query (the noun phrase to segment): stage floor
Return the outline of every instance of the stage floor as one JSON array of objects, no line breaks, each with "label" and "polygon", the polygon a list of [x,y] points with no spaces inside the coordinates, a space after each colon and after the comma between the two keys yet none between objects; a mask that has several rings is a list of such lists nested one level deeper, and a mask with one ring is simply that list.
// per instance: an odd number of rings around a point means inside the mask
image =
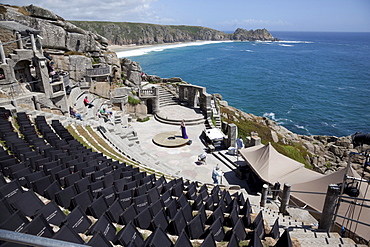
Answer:
[{"label": "stage floor", "polygon": [[153,137],[153,142],[158,145],[164,147],[179,147],[185,145],[189,142],[189,139],[183,139],[179,131],[169,131],[167,132],[163,132],[158,134]]}]

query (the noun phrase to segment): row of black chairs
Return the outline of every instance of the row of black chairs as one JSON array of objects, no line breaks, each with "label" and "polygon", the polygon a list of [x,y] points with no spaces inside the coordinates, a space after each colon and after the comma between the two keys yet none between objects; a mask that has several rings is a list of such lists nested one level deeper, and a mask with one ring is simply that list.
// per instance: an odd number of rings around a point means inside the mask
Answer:
[{"label": "row of black chairs", "polygon": [[[226,240],[231,244],[248,238],[244,227],[252,227],[260,240],[264,237],[263,223],[250,222],[251,211],[249,201],[244,199],[242,194],[231,195],[215,186],[209,195],[207,186],[198,187],[196,183],[185,182],[181,179],[175,179],[168,182],[162,177],[158,179],[135,168],[111,160],[84,147],[74,139],[59,121],[52,121],[52,128],[46,122],[44,117],[37,117],[35,121],[37,130],[33,127],[26,114],[18,114],[18,123],[24,139],[14,138],[14,134],[0,133],[9,148],[15,155],[13,157],[5,152],[0,156],[2,172],[13,180],[0,188],[0,194],[5,197],[2,201],[8,213],[2,220],[4,227],[10,223],[5,218],[21,223],[13,225],[12,230],[18,229],[22,224],[36,224],[42,228],[46,223],[61,226],[59,232],[46,231],[52,236],[73,235],[76,242],[81,243],[77,233],[86,233],[92,235],[94,239],[107,243],[111,242],[126,245],[134,243],[138,246],[145,246],[142,238],[138,237],[127,241],[133,236],[141,236],[134,228],[148,229],[153,231],[148,241],[154,242],[158,239],[165,239],[166,233],[178,235],[179,239],[175,245],[181,240],[190,243],[189,239],[204,238],[203,243]],[[22,185],[53,201],[44,205],[32,191],[23,191]],[[112,222],[126,225],[117,235]],[[72,211],[67,217],[59,210],[57,204]],[[99,220],[92,226],[87,214]],[[229,226],[232,230],[225,234],[223,226]],[[33,218],[31,222],[24,221],[25,216]],[[23,231],[38,229],[32,225]],[[213,212],[208,218],[206,215],[206,209]],[[271,235],[278,237],[275,230]],[[38,130],[44,138],[38,137]],[[24,208],[26,204],[34,206]],[[226,218],[224,213],[230,213]],[[62,229],[65,234],[59,233]]]}]

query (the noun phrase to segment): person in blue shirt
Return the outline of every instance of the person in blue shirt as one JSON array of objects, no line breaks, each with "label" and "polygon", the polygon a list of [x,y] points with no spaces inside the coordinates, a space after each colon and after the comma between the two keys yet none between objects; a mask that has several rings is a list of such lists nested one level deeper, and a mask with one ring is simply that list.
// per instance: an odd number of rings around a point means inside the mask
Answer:
[{"label": "person in blue shirt", "polygon": [[237,141],[237,149],[241,149],[244,148],[244,145],[242,137],[241,136],[237,139],[236,143]]},{"label": "person in blue shirt", "polygon": [[70,114],[71,116],[76,118],[82,121],[82,117],[81,114],[77,113],[71,106],[70,109]]}]

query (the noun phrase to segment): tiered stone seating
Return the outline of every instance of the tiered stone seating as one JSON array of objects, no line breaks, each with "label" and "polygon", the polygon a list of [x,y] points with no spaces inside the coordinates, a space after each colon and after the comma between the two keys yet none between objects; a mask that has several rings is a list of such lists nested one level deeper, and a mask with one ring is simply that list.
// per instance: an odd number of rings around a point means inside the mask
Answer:
[{"label": "tiered stone seating", "polygon": [[[349,240],[316,233],[317,240],[289,228],[303,226],[298,222],[291,222],[284,216],[280,215],[281,219],[269,218],[270,211],[252,206],[245,194],[238,192],[232,193],[217,186],[210,187],[178,178],[170,180],[143,172],[129,165],[112,160],[83,146],[73,138],[58,120],[53,120],[49,125],[44,116],[37,116],[33,124],[25,113],[18,113],[17,118],[20,134],[14,131],[12,124],[5,118],[0,118],[0,138],[12,153],[0,149],[0,210],[0,228],[76,243],[94,246],[110,246],[114,245],[133,246],[190,246],[194,245],[207,246],[215,246],[219,241],[227,242],[227,246],[239,246],[239,241],[250,240],[250,245],[262,247],[262,241],[268,237],[276,239],[276,246],[292,246],[291,234],[304,238],[301,243],[322,244],[356,246]],[[282,224],[286,229],[280,237]],[[88,241],[78,234],[88,235]],[[63,214],[65,210],[71,211],[68,215]],[[148,237],[144,239],[144,231]],[[307,225],[305,229],[312,230]]]}]

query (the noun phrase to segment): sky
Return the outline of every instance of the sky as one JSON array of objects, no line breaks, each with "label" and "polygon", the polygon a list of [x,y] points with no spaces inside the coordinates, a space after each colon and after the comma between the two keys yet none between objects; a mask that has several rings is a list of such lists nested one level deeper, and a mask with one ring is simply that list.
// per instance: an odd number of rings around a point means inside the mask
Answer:
[{"label": "sky", "polygon": [[265,28],[270,31],[318,31],[341,32],[370,32],[370,0],[264,0],[260,1],[254,0],[129,0],[55,0],[48,1],[42,0],[2,0],[2,4],[7,4],[21,6],[33,4],[48,9],[67,20],[107,21],[116,22],[136,22],[169,25],[188,25],[209,27],[222,31],[233,31],[237,28],[254,29]]}]

